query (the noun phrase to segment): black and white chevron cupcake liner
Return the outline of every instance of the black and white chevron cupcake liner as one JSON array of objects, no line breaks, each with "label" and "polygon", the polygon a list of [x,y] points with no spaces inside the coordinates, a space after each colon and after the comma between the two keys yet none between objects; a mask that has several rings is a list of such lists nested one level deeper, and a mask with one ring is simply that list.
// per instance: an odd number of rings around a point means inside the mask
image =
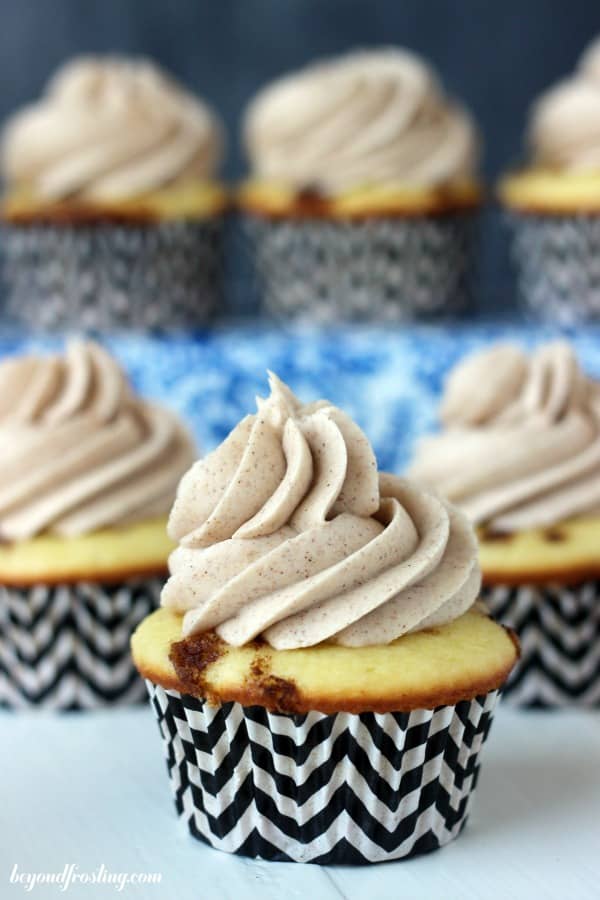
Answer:
[{"label": "black and white chevron cupcake liner", "polygon": [[24,588],[0,586],[0,706],[16,708],[41,707],[59,710],[87,709],[113,704],[126,704],[141,702],[146,696],[144,685],[132,662],[129,644],[133,631],[148,614],[158,607],[163,580],[159,578],[137,579],[114,585],[81,582],[70,584]]},{"label": "black and white chevron cupcake liner", "polygon": [[219,216],[207,220],[169,221],[141,226],[106,224],[93,226],[47,225],[6,225],[2,232],[6,310],[8,317],[29,328],[46,331],[70,329],[98,332],[130,328],[141,330],[177,330],[199,326],[211,318],[221,304],[222,244],[223,218]]},{"label": "black and white chevron cupcake liner", "polygon": [[600,706],[600,581],[593,580],[572,586],[551,585],[541,586],[486,586],[483,591],[483,598],[495,619],[517,631],[521,644],[521,656],[504,689],[505,702],[527,707]]},{"label": "black and white chevron cupcake liner", "polygon": [[450,215],[407,218],[392,217],[342,221],[314,219],[269,219],[249,214],[243,216],[240,225],[241,255],[250,259],[251,279],[262,309],[270,316],[320,322],[354,320],[395,321],[457,315],[469,310],[472,296],[472,253],[475,213],[458,213]]},{"label": "black and white chevron cupcake liner", "polygon": [[327,864],[359,864],[398,859],[438,849],[456,837],[464,826],[478,775],[481,749],[490,727],[498,691],[450,706],[407,713],[325,715],[314,711],[306,715],[273,714],[260,707],[243,707],[235,702],[212,708],[203,701],[147,682],[150,698],[160,726],[176,808],[193,836],[223,851],[262,859]]},{"label": "black and white chevron cupcake liner", "polygon": [[524,308],[537,318],[565,325],[600,319],[600,215],[539,215],[514,213],[509,215],[509,223],[512,233],[512,254],[517,276],[519,297]]}]

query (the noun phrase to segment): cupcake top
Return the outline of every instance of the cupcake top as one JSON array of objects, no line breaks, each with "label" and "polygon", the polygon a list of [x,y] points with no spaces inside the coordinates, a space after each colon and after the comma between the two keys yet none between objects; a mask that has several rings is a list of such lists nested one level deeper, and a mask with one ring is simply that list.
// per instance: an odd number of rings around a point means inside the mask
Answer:
[{"label": "cupcake top", "polygon": [[113,57],[79,57],[63,66],[50,81],[41,99],[14,115],[5,126],[1,149],[2,174],[8,185],[26,185],[40,198],[58,200],[73,196],[93,201],[103,201],[133,196],[192,178],[205,179],[214,173],[223,152],[221,127],[212,111],[199,99],[186,92],[151,62]]},{"label": "cupcake top", "polygon": [[528,141],[534,165],[571,173],[600,172],[600,39],[597,39],[583,54],[574,74],[561,82],[542,95],[534,105],[531,114],[528,133]]},{"label": "cupcake top", "polygon": [[350,646],[388,643],[403,634],[449,622],[471,607],[479,593],[480,577],[475,536],[465,516],[436,497],[393,475],[378,473],[374,453],[365,435],[349,417],[326,401],[303,405],[274,375],[270,375],[271,397],[258,400],[258,412],[243,419],[218,449],[194,465],[182,480],[169,522],[169,535],[180,544],[170,557],[171,576],[162,593],[162,605],[184,614],[183,635],[214,629],[229,644],[240,646],[260,635],[277,649],[308,647],[327,640]]},{"label": "cupcake top", "polygon": [[194,444],[176,417],[164,408],[142,401],[133,394],[123,373],[114,359],[96,343],[72,342],[63,355],[47,356],[30,355],[8,359],[0,364],[0,537],[5,541],[22,541],[46,530],[68,537],[167,513],[180,478],[195,456]]},{"label": "cupcake top", "polygon": [[381,49],[352,53],[335,59],[314,64],[298,72],[279,79],[261,91],[251,103],[246,113],[244,127],[248,154],[256,177],[292,184],[299,190],[312,188],[331,194],[369,185],[401,183],[437,187],[473,177],[477,163],[479,137],[468,113],[445,95],[434,73],[424,62],[410,52],[399,49]]},{"label": "cupcake top", "polygon": [[569,344],[560,342],[545,344],[529,355],[511,344],[500,344],[473,355],[458,365],[447,380],[440,416],[446,428],[442,433],[425,438],[418,447],[410,475],[459,505],[475,523],[486,523],[496,532],[510,532],[554,525],[572,516],[600,511],[600,384],[584,374]]}]

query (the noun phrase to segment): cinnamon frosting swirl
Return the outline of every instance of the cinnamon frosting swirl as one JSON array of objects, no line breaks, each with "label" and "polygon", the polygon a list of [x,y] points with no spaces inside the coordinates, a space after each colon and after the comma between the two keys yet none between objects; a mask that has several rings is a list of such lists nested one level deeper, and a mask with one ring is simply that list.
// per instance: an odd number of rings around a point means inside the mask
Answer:
[{"label": "cinnamon frosting swirl", "polygon": [[398,182],[424,186],[438,186],[472,177],[477,165],[478,139],[472,120],[464,109],[446,97],[435,75],[423,61],[405,50],[383,49],[351,54],[314,65],[276,81],[260,92],[250,105],[245,116],[245,139],[254,173],[259,177],[281,181],[299,188],[316,187],[325,192],[333,193],[366,185]]},{"label": "cinnamon frosting swirl", "polygon": [[119,366],[97,343],[72,342],[63,356],[23,356],[0,363],[0,538],[9,541],[25,540],[47,529],[67,537],[168,512],[180,478],[194,457],[193,443],[175,416],[165,409],[142,401],[133,395]]},{"label": "cinnamon frosting swirl", "polygon": [[211,110],[199,99],[186,92],[150,62],[112,57],[80,57],[66,64],[51,80],[42,99],[19,112],[8,121],[2,140],[2,168],[4,178],[11,184],[27,184],[41,198],[57,200],[72,196],[99,201],[119,199],[159,188],[190,177],[207,178],[214,173],[222,154],[221,128]]},{"label": "cinnamon frosting swirl", "polygon": [[243,419],[218,449],[194,465],[182,480],[169,522],[169,535],[180,543],[170,558],[170,578],[163,591],[162,604],[184,614],[183,635],[214,629],[226,642],[239,647],[259,635],[278,649],[306,647],[328,640],[350,646],[387,643],[404,634],[452,621],[475,602],[481,585],[475,536],[465,516],[442,501],[392,474],[378,473],[374,453],[364,433],[343,412],[325,401],[304,405],[272,374],[270,398],[258,401],[258,412]]},{"label": "cinnamon frosting swirl", "polygon": [[528,139],[535,164],[564,171],[579,172],[600,171],[600,40],[596,40],[584,53],[575,73],[546,92],[534,105],[531,115]]},{"label": "cinnamon frosting swirl", "polygon": [[553,525],[570,517],[600,510],[600,384],[584,374],[570,346],[563,341],[544,345],[529,356],[513,345],[498,345],[469,357],[449,375],[440,414],[446,430],[421,441],[409,474],[457,504],[475,523],[488,523],[497,531],[513,531]]}]

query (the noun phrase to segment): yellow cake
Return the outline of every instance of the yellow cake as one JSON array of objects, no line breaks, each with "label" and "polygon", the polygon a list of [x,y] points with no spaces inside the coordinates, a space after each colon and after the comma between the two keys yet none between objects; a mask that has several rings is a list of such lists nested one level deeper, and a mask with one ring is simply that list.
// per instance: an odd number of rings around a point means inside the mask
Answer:
[{"label": "yellow cake", "polygon": [[600,57],[600,42],[594,41],[582,54],[574,69],[567,77],[545,90],[534,102],[530,111],[526,134],[527,160],[523,167],[506,175],[499,183],[499,198],[510,209],[519,213],[556,216],[597,215],[600,211],[600,163],[598,138],[600,117],[600,90],[598,76]]},{"label": "yellow cake", "polygon": [[126,526],[107,528],[69,538],[45,533],[23,541],[0,544],[0,584],[21,587],[39,584],[49,585],[85,581],[104,583],[124,581],[130,578],[166,574],[168,556],[174,546],[166,534],[166,517],[158,517]]},{"label": "yellow cake", "polygon": [[317,191],[300,191],[282,182],[250,179],[240,185],[237,194],[237,205],[244,211],[269,218],[322,218],[336,221],[353,220],[370,217],[409,217],[472,210],[481,204],[482,188],[475,180],[464,180],[441,186],[412,185],[407,183],[373,185],[345,190],[334,194],[324,194]]},{"label": "yellow cake", "polygon": [[509,632],[495,623],[481,610],[472,610],[448,625],[403,636],[388,645],[349,648],[328,644],[297,650],[275,650],[260,641],[238,648],[227,645],[212,632],[181,640],[182,617],[164,608],[154,613],[139,626],[132,638],[132,651],[135,664],[144,677],[164,688],[207,698],[212,705],[235,700],[245,706],[258,705],[276,711],[303,713],[313,710],[328,713],[345,711],[350,713],[404,711],[448,705],[492,691],[503,684],[515,663],[518,653],[516,641]]},{"label": "yellow cake", "polygon": [[492,529],[481,529],[479,533],[480,541],[480,558],[484,583],[513,585],[558,583],[571,584],[600,577],[600,516],[586,516],[567,520],[548,527],[529,529],[513,533],[496,532]]},{"label": "yellow cake", "polygon": [[89,224],[97,222],[121,222],[144,224],[182,220],[189,221],[200,220],[223,213],[228,203],[227,190],[217,182],[195,180],[144,192],[132,197],[99,199],[92,200],[84,198],[71,197],[62,199],[49,199],[36,194],[35,188],[21,186],[8,192],[1,206],[2,218],[14,224],[41,223],[70,225]]},{"label": "yellow cake", "polygon": [[531,168],[509,174],[500,181],[498,191],[500,199],[507,207],[519,212],[543,215],[557,215],[596,214],[600,213],[600,172],[566,172]]}]

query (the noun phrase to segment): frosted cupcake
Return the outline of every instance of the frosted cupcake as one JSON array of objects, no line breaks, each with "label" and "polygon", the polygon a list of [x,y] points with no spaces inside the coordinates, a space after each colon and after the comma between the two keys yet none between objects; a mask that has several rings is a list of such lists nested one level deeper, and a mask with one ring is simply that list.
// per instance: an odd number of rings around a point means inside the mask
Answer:
[{"label": "frosted cupcake", "polygon": [[219,297],[221,228],[226,195],[214,177],[222,155],[221,125],[203,101],[186,92],[148,60],[113,57],[79,57],[65,65],[51,79],[41,99],[8,119],[2,137],[2,173],[7,193],[3,202],[5,270],[9,312],[24,324],[40,328],[176,328],[199,324],[216,309]]},{"label": "frosted cupcake", "polygon": [[0,367],[0,704],[15,707],[34,705],[62,709],[71,709],[139,701],[145,690],[130,659],[129,639],[134,628],[158,603],[172,545],[166,534],[166,515],[175,494],[177,482],[194,457],[194,447],[183,426],[170,411],[135,397],[118,365],[99,345],[72,342],[63,356],[30,355],[4,360]]},{"label": "frosted cupcake", "polygon": [[459,312],[467,305],[473,214],[480,202],[481,190],[477,181],[478,135],[468,112],[446,96],[433,71],[420,58],[402,49],[382,49],[353,53],[314,65],[269,84],[251,102],[245,114],[244,135],[252,173],[238,194],[244,229],[249,238],[263,304],[270,313],[321,320],[357,318],[399,319],[412,316]]},{"label": "frosted cupcake", "polygon": [[134,661],[145,678],[162,733],[177,810],[195,836],[222,850],[265,859],[326,863],[361,863],[395,859],[436,849],[454,838],[464,825],[498,691],[517,658],[517,649],[509,634],[489,618],[477,602],[481,580],[474,532],[463,514],[405,480],[379,472],[367,437],[342,411],[323,401],[305,406],[272,375],[270,397],[240,423],[217,450],[193,466],[183,478],[169,520],[169,534],[180,544],[170,558],[171,576],[162,593],[162,608],[143,622],[132,639]]},{"label": "frosted cupcake", "polygon": [[523,168],[507,175],[500,184],[500,196],[509,212],[513,235],[513,252],[522,300],[535,314],[569,324],[583,319],[600,317],[600,200],[600,41],[595,41],[583,55],[574,74],[545,93],[534,105],[531,112],[527,138],[529,160]]},{"label": "frosted cupcake", "polygon": [[522,643],[522,658],[507,686],[506,695],[511,701],[529,706],[600,705],[600,384],[584,375],[568,343],[546,344],[529,355],[513,345],[499,345],[471,356],[454,370],[447,383],[440,414],[445,430],[420,442],[410,474],[455,503],[480,527],[480,552],[484,584],[483,595],[495,616],[518,632]]}]

